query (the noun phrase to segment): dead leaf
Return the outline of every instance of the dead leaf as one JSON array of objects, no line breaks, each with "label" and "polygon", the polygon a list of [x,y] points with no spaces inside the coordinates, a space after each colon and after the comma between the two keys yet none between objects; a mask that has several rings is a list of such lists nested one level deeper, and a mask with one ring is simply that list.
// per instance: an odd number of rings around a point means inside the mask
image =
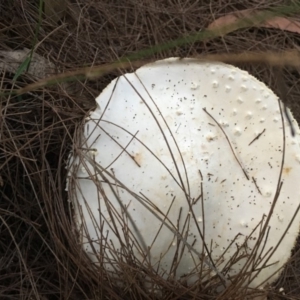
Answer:
[{"label": "dead leaf", "polygon": [[[283,17],[275,17],[266,21],[258,23],[255,25],[256,27],[273,28],[300,34],[300,21],[298,21]],[[250,18],[254,17],[258,14],[257,13],[251,10],[243,10],[235,12],[234,12],[221,17],[212,22],[208,27],[208,29],[211,29],[220,28],[223,26],[230,25],[239,20],[242,18]]]},{"label": "dead leaf", "polygon": [[[0,72],[4,70],[15,74],[19,69],[21,64],[29,58],[30,49],[26,48],[22,50],[8,51],[0,51]],[[33,53],[29,67],[27,73],[38,79],[44,78],[55,73],[55,66],[50,62],[43,57],[37,54],[38,53]]]},{"label": "dead leaf", "polygon": [[270,20],[265,23],[265,27],[270,28],[274,28],[295,33],[299,33],[300,35],[300,22],[298,21],[290,20],[287,18],[281,17],[277,17]]},{"label": "dead leaf", "polygon": [[47,18],[51,19],[55,22],[57,22],[64,17],[65,14],[67,9],[67,0],[44,0],[44,12]]}]

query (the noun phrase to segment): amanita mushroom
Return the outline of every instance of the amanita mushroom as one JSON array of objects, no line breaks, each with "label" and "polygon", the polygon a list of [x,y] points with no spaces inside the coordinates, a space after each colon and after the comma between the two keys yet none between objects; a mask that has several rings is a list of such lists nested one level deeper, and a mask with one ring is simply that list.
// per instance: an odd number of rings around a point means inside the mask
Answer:
[{"label": "amanita mushroom", "polygon": [[300,164],[299,127],[291,116],[297,135],[292,138],[287,120],[281,113],[280,102],[275,94],[261,82],[244,71],[232,66],[221,63],[202,62],[190,59],[171,58],[143,66],[135,72],[121,76],[111,82],[96,100],[98,108],[91,113],[84,126],[82,149],[70,160],[70,167],[74,176],[69,181],[69,193],[75,208],[75,216],[84,249],[93,261],[99,263],[109,272],[117,272],[120,261],[125,261],[129,253],[137,265],[153,268],[163,279],[174,278],[192,284],[198,279],[203,280],[216,273],[229,283],[242,277],[248,287],[262,287],[274,281],[289,257],[299,231],[299,217],[296,213],[300,198]]}]

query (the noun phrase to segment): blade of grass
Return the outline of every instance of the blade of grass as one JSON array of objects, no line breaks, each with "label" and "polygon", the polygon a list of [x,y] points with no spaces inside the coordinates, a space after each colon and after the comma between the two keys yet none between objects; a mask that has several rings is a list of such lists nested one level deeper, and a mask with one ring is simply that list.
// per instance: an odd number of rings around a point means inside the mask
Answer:
[{"label": "blade of grass", "polygon": [[18,68],[13,78],[14,83],[20,76],[24,71],[28,71],[30,65],[31,59],[31,58],[29,55],[21,64]]},{"label": "blade of grass", "polygon": [[32,60],[33,52],[34,54],[35,47],[37,43],[38,37],[40,30],[42,18],[43,6],[44,0],[39,0],[39,9],[38,22],[35,29],[35,32],[33,40],[32,47],[29,54],[26,58],[21,64],[17,70],[13,78],[14,83],[20,76],[21,76],[24,71],[28,71],[30,64]]},{"label": "blade of grass", "polygon": [[[76,79],[96,78],[104,75],[119,68],[127,68],[132,66],[137,67],[149,62],[151,62],[155,59],[150,59],[142,61],[141,60],[163,51],[166,51],[176,47],[182,46],[189,43],[204,41],[228,34],[234,31],[252,26],[277,16],[286,16],[300,12],[300,4],[292,4],[294,5],[281,6],[276,8],[271,11],[262,11],[254,16],[242,18],[232,24],[208,30],[208,28],[200,32],[163,43],[140,51],[132,55],[127,56],[122,59],[109,64],[93,67],[89,67],[81,68],[77,70],[60,74],[44,79],[12,92],[16,94],[21,94],[49,85],[54,85],[58,83],[72,81]],[[270,57],[269,54],[259,58],[264,62],[283,65],[282,58],[275,55],[277,57]],[[292,64],[294,66],[300,65],[300,61],[298,55],[296,55],[297,61],[293,59],[292,63],[290,57],[291,53],[289,52],[286,58],[286,63]],[[223,57],[221,57],[211,55],[201,57],[205,59],[217,60]],[[246,57],[239,56],[242,59],[248,61],[251,57],[246,52]],[[258,61],[257,54],[251,56],[254,61]]]}]

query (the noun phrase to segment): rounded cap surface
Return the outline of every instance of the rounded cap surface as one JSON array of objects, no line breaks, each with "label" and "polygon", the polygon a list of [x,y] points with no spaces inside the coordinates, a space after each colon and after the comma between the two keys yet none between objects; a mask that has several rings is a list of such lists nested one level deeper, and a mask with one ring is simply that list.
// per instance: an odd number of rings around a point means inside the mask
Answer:
[{"label": "rounded cap surface", "polygon": [[[254,287],[273,281],[280,268],[287,262],[299,231],[299,215],[284,234],[299,204],[300,196],[300,164],[299,127],[292,117],[297,137],[291,137],[289,126],[285,117],[283,127],[278,97],[262,83],[244,71],[226,64],[201,62],[188,59],[171,58],[146,65],[136,71],[113,80],[97,99],[98,109],[91,113],[84,127],[82,151],[83,155],[80,161],[78,157],[71,159],[76,178],[74,188],[69,187],[71,199],[75,204],[76,220],[84,248],[95,263],[100,261],[93,251],[101,252],[101,262],[108,271],[114,272],[118,258],[133,255],[137,264],[144,266],[152,265],[163,278],[173,277],[193,283],[200,277],[206,278],[215,274],[211,268],[210,256],[217,271],[232,281],[239,272],[252,269],[249,286]],[[283,154],[282,187],[267,227],[265,225],[278,190]],[[205,253],[205,264],[201,264],[199,253]]]}]

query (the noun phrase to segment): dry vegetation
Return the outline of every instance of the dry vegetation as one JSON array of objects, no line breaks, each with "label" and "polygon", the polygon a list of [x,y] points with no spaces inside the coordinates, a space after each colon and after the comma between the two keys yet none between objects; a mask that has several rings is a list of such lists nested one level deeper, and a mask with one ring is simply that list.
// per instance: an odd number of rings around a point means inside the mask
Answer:
[{"label": "dry vegetation", "polygon": [[[17,96],[13,91],[40,80],[34,72],[25,72],[14,81],[14,72],[8,68],[10,61],[0,54],[0,198],[0,299],[154,299],[134,281],[126,283],[126,288],[120,290],[105,274],[90,266],[86,257],[76,243],[72,221],[72,214],[65,189],[67,173],[65,166],[70,151],[84,117],[94,106],[94,98],[119,73],[117,69],[103,76],[88,80],[82,77],[46,86]],[[39,1],[21,0],[0,0],[0,50],[9,51],[35,47],[36,53],[55,66],[53,73],[63,73],[73,71],[83,67],[107,64],[136,53],[141,50],[202,30],[216,19],[233,11],[247,9],[262,10],[297,1],[281,1],[213,0],[209,1],[141,0],[69,0],[64,14],[58,19],[43,14],[39,27]],[[156,52],[150,58],[163,58],[171,56],[190,57],[206,54],[260,52],[272,51],[280,53],[287,50],[300,49],[300,33],[272,28],[251,27],[234,31],[223,36],[205,41],[195,41]],[[244,61],[237,65],[266,83],[290,105],[297,120],[300,121],[299,82],[300,78],[298,70],[291,67],[283,69],[281,79],[284,83],[285,91],[280,90],[283,84],[278,84],[278,77],[271,66],[261,63],[254,64]],[[269,292],[269,299],[300,299],[300,244],[295,248],[293,257],[276,284]],[[174,283],[163,283],[167,291],[164,299],[219,299],[209,290],[190,290]],[[278,292],[280,287],[284,288],[285,296]],[[238,294],[230,299],[239,299]],[[295,14],[293,20],[300,20]]]}]

